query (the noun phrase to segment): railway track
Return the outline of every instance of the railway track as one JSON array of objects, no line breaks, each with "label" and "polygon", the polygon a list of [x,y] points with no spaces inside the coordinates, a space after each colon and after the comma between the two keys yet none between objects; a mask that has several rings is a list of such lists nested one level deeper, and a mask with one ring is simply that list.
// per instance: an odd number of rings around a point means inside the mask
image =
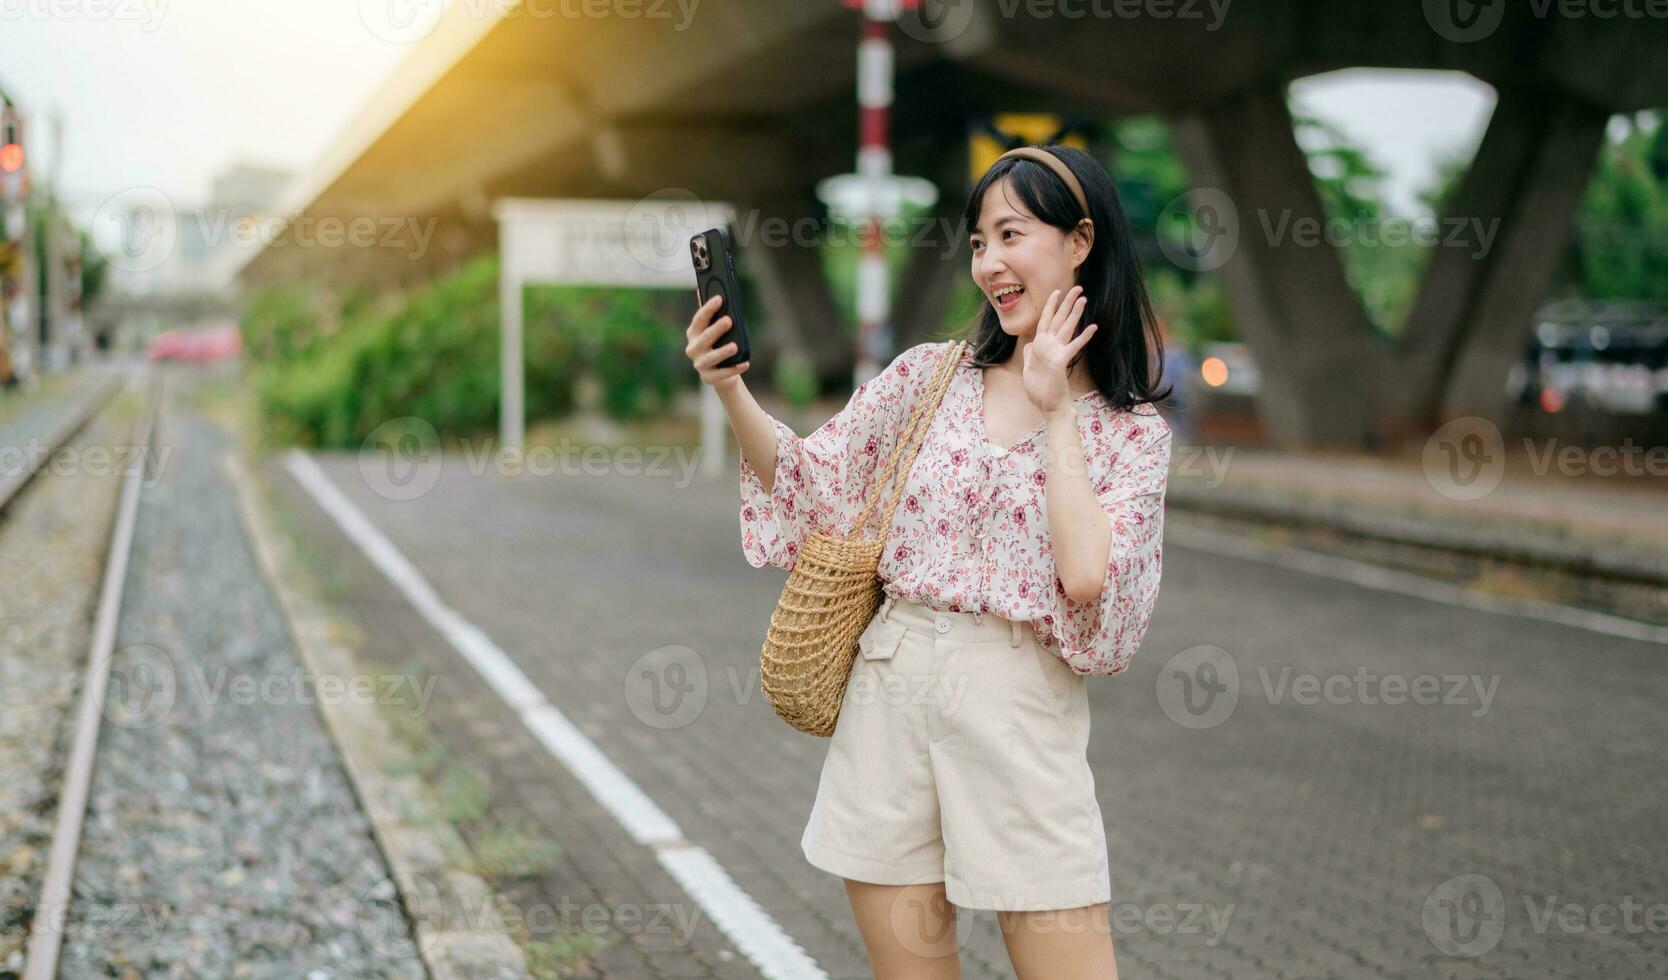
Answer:
[{"label": "railway track", "polygon": [[405,910],[377,890],[392,880],[320,717],[317,690],[300,662],[253,556],[219,465],[238,445],[225,423],[206,414],[224,377],[164,367],[128,374],[117,391],[79,385],[74,398],[34,404],[7,429],[6,443],[30,442],[27,479],[11,481],[0,520],[0,755],[0,980],[43,980],[57,976],[255,976],[419,978],[426,974]]},{"label": "railway track", "polygon": [[31,438],[43,444],[43,451],[35,454],[21,453],[22,466],[11,472],[0,471],[0,512],[4,511],[14,498],[44,469],[54,453],[65,446],[83,430],[109,403],[126,384],[126,377],[117,377],[105,383],[81,405],[71,409],[65,416],[49,427],[44,436]]},{"label": "railway track", "polygon": [[[86,655],[68,757],[57,802],[52,839],[31,922],[22,975],[25,980],[49,980],[56,976],[76,861],[96,753],[110,667],[139,501],[150,456],[149,447],[160,403],[160,378],[151,377],[145,408],[133,427],[133,457],[119,466],[121,483],[115,517],[106,548],[90,648]],[[99,416],[131,381],[145,382],[145,376],[121,375],[101,385],[91,396],[51,424],[44,434],[29,438],[41,451],[21,454],[22,465],[0,476],[0,511],[4,511],[37,479],[51,479],[49,462]]]}]

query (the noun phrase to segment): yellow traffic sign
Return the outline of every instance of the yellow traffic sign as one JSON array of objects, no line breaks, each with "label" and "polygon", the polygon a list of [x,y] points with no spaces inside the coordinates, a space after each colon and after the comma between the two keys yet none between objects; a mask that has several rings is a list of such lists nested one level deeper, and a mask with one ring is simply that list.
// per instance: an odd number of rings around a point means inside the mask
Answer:
[{"label": "yellow traffic sign", "polygon": [[[1061,129],[1062,121],[1058,115],[1045,113],[999,113],[993,117],[992,122],[995,128],[1005,134],[1022,139],[1029,145],[1035,145],[1049,139]],[[976,130],[970,138],[970,158],[972,179],[975,183],[1008,148],[984,130]],[[1087,143],[1081,135],[1073,133],[1058,142],[1063,145],[1087,151]]]}]

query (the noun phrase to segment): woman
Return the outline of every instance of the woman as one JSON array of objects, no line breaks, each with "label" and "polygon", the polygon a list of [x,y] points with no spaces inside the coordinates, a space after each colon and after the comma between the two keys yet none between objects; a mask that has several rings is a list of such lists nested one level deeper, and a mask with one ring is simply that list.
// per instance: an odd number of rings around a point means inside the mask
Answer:
[{"label": "woman", "polygon": [[[1117,977],[1109,925],[1110,886],[1103,824],[1086,755],[1090,728],[1085,677],[1122,673],[1142,640],[1158,590],[1171,431],[1154,406],[1162,349],[1122,208],[1106,170],[1082,151],[1052,145],[1004,153],[976,185],[965,208],[973,278],[986,297],[969,343],[911,470],[878,569],[887,598],[863,635],[801,847],[810,863],[843,878],[877,978],[958,977],[955,906],[996,910],[1016,973],[1022,980]],[[734,349],[712,345],[730,326],[714,299],[694,314],[686,349],[702,379],[718,391],[741,446],[742,544],[750,565],[791,568],[800,543],[813,528],[847,534],[946,344],[925,342],[900,354],[883,373],[861,385],[840,413],[804,440],[760,408],[739,378],[748,364],[716,368]],[[863,536],[878,535],[883,507],[875,507]]]}]

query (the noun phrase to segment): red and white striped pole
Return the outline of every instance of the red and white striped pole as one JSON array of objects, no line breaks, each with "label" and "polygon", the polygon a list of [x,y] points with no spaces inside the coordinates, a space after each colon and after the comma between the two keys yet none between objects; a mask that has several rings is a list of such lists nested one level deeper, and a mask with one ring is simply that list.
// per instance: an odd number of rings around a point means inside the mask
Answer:
[{"label": "red and white striped pole", "polygon": [[892,177],[892,158],[889,141],[888,125],[893,96],[894,60],[888,25],[897,18],[899,6],[912,5],[918,0],[846,0],[851,6],[861,4],[862,14],[856,66],[856,90],[859,114],[859,142],[856,171],[867,189],[868,212],[863,222],[862,249],[858,267],[856,308],[858,323],[858,351],[853,384],[860,384],[878,374],[891,355],[890,288],[881,222],[891,216],[883,213],[882,201],[892,198],[886,191]]}]

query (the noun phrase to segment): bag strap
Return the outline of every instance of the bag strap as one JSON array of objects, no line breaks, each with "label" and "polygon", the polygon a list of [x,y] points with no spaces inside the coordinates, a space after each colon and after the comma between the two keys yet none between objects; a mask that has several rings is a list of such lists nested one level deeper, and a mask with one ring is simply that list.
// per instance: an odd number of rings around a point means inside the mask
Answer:
[{"label": "bag strap", "polygon": [[855,521],[846,539],[855,541],[875,504],[880,500],[906,452],[907,459],[902,468],[903,478],[897,481],[898,485],[884,516],[879,540],[884,541],[889,532],[895,511],[902,498],[908,475],[936,411],[962,358],[967,342],[958,340],[950,343],[941,357],[921,399],[913,407],[909,421],[876,481],[875,489]]}]

